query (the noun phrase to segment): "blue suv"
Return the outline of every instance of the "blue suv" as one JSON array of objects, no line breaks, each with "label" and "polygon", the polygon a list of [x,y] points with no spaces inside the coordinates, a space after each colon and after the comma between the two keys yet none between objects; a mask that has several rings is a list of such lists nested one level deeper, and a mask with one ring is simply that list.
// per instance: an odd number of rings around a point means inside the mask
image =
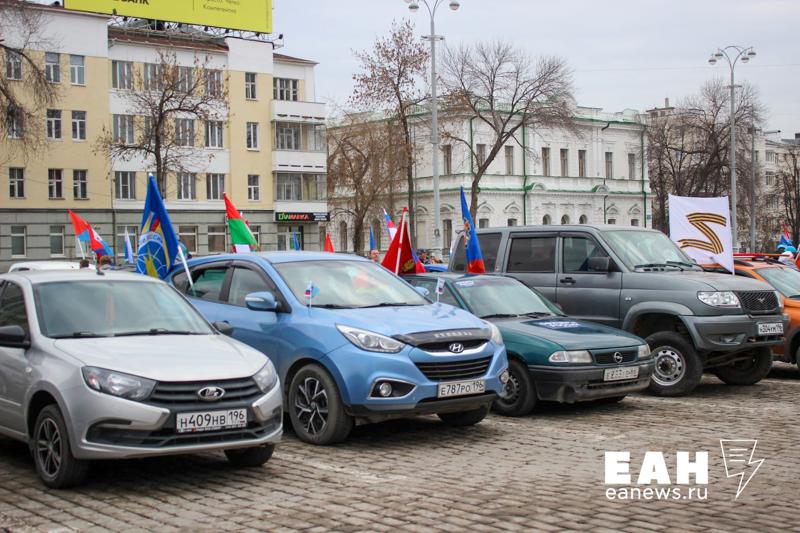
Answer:
[{"label": "blue suv", "polygon": [[462,426],[480,423],[508,380],[508,360],[498,327],[452,306],[431,303],[418,290],[375,263],[356,256],[308,252],[271,252],[267,253],[212,256],[189,261],[192,285],[182,268],[172,273],[170,280],[218,329],[262,351],[272,360],[284,385],[285,407],[298,438],[314,444],[331,444],[346,439],[357,419],[370,422],[418,414],[437,414],[445,423]]}]

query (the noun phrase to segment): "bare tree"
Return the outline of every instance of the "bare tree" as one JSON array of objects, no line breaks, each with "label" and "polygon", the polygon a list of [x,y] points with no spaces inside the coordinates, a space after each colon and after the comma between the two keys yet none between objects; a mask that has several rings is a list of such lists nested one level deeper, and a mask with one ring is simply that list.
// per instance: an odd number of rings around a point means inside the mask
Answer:
[{"label": "bare tree", "polygon": [[59,95],[58,84],[48,81],[42,58],[42,51],[59,48],[43,36],[42,30],[46,15],[44,11],[21,0],[0,0],[0,60],[4,69],[0,74],[0,146],[5,146],[1,151],[9,158],[17,154],[27,158],[39,152],[45,145],[46,137],[44,111],[53,105]]},{"label": "bare tree", "polygon": [[[577,133],[574,124],[575,107],[571,74],[562,59],[550,57],[534,60],[526,53],[501,40],[446,50],[442,75],[447,109],[444,115],[444,137],[464,146],[475,164],[472,177],[470,210],[474,218],[478,203],[478,190],[482,176],[506,144],[513,142],[524,148],[524,144],[516,133],[524,127],[533,131],[543,128],[562,129]],[[479,154],[468,134],[453,127],[447,123],[463,124],[464,118],[473,118],[488,127],[491,136],[485,154]]]},{"label": "bare tree", "polygon": [[[793,243],[798,243],[800,236],[800,145],[796,141],[788,142],[782,151],[776,154],[777,158],[777,173],[775,186],[768,194],[768,199],[772,199],[779,207],[780,211],[783,215]],[[776,228],[772,227],[773,236]]]},{"label": "bare tree", "polygon": [[162,194],[167,194],[167,177],[170,173],[191,172],[214,157],[197,149],[198,139],[202,139],[202,131],[209,121],[218,122],[224,121],[227,99],[227,85],[222,71],[208,69],[209,57],[197,57],[192,66],[179,66],[175,52],[159,50],[157,63],[144,65],[143,69],[132,73],[131,90],[122,91],[123,99],[127,104],[127,116],[134,116],[136,135],[129,134],[129,123],[121,127],[113,125],[110,130],[105,127],[95,144],[95,150],[108,153],[112,160],[127,161],[144,158],[156,172],[158,184]]},{"label": "bare tree", "polygon": [[370,51],[353,53],[360,62],[360,71],[353,76],[355,85],[351,103],[357,109],[364,111],[381,111],[387,114],[389,120],[398,123],[402,136],[398,139],[404,152],[404,162],[403,169],[406,179],[407,199],[410,220],[409,225],[412,231],[412,240],[416,239],[416,227],[414,223],[415,211],[414,181],[413,177],[414,149],[410,122],[415,106],[425,98],[424,81],[429,56],[426,48],[414,35],[414,25],[409,20],[399,23],[393,23],[388,36],[377,39]]}]

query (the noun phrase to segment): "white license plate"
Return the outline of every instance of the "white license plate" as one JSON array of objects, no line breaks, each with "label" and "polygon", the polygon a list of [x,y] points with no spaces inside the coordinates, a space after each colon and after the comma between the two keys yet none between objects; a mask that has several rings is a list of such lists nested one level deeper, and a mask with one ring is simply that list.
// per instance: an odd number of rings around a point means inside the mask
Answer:
[{"label": "white license plate", "polygon": [[780,335],[784,333],[783,327],[783,323],[777,322],[779,323],[759,323],[757,326],[759,335]]},{"label": "white license plate", "polygon": [[176,414],[176,429],[178,433],[197,432],[201,432],[244,427],[247,425],[247,411],[245,408],[237,409],[214,411],[183,413]]},{"label": "white license plate", "polygon": [[639,372],[639,366],[627,367],[605,369],[604,374],[604,381],[613,381],[638,378]]},{"label": "white license plate", "polygon": [[485,392],[485,379],[467,381],[442,383],[438,384],[438,390],[437,397],[439,398],[469,395],[483,393]]}]

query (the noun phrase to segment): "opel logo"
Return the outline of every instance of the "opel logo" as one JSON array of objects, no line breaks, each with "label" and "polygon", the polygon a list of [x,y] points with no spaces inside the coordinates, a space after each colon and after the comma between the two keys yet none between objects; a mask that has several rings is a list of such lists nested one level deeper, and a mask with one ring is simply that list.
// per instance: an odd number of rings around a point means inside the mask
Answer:
[{"label": "opel logo", "polygon": [[222,398],[225,394],[225,390],[219,387],[213,386],[209,386],[201,389],[197,391],[198,398],[202,401],[211,402],[216,401]]},{"label": "opel logo", "polygon": [[615,352],[613,355],[614,361],[617,363],[622,363],[623,361],[623,355],[619,352]]},{"label": "opel logo", "polygon": [[448,347],[449,351],[453,353],[462,353],[464,350],[464,345],[461,343],[455,342],[457,343],[451,343]]}]

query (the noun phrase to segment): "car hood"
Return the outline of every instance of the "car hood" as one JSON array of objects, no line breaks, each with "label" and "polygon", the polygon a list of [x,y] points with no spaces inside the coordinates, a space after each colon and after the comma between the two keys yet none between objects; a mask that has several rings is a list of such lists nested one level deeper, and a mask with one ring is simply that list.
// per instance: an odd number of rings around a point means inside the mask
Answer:
[{"label": "car hood", "polygon": [[507,342],[514,340],[520,343],[524,343],[526,339],[548,341],[558,345],[565,350],[584,350],[607,349],[640,345],[645,342],[638,337],[621,330],[586,321],[573,319],[569,317],[549,317],[538,319],[523,318],[515,319],[502,319],[495,322]]},{"label": "car hood", "polygon": [[266,356],[247,346],[222,335],[160,335],[148,336],[72,339],[60,339],[53,342],[57,348],[87,365],[123,372],[159,381],[197,381],[241,378],[253,375],[267,362]]},{"label": "car hood", "polygon": [[755,291],[772,290],[768,284],[758,280],[733,275],[698,271],[673,271],[668,272],[638,272],[625,274],[625,288],[634,288],[682,290]]},{"label": "car hood", "polygon": [[468,312],[444,303],[413,306],[407,306],[355,309],[331,310],[336,315],[334,319],[337,323],[369,330],[389,336],[402,335],[421,332],[477,328],[485,328],[487,323]]}]

